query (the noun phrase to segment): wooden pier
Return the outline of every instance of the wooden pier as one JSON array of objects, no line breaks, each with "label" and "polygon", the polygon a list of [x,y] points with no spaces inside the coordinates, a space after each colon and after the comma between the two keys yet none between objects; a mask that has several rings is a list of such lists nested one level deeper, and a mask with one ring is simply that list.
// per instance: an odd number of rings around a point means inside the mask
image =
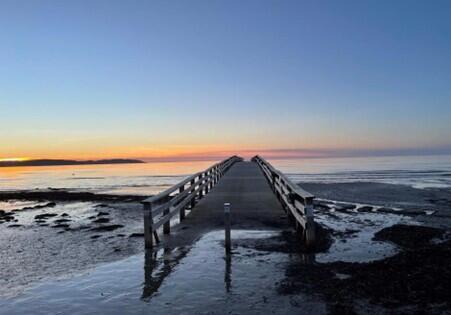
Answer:
[{"label": "wooden pier", "polygon": [[[299,233],[299,241],[304,243],[308,246],[313,246],[315,242],[315,228],[313,210],[313,202],[314,196],[300,188],[260,156],[256,156],[250,161],[243,161],[241,157],[233,156],[212,166],[206,170],[195,174],[157,195],[143,201],[144,209],[144,224],[145,244],[146,248],[151,248],[161,240],[157,233],[162,226],[163,235],[169,235],[171,231],[171,220],[177,216],[181,222],[176,228],[185,239],[195,238],[197,234],[224,228],[224,203],[231,203],[232,227],[236,227],[248,229],[259,229],[275,225],[282,226],[292,222],[294,227]],[[191,210],[189,216],[184,215],[187,209]],[[284,219],[284,212],[289,220]],[[194,229],[199,233],[192,233]]]}]

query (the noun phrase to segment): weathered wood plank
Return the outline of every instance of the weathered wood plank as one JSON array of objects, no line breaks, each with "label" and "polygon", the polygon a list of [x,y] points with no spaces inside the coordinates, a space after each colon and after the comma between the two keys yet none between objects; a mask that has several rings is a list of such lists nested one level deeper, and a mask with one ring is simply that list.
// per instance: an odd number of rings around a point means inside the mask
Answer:
[{"label": "weathered wood plank", "polygon": [[[151,233],[145,233],[146,243],[146,247],[153,247],[152,233],[156,234],[156,230],[163,226],[163,234],[169,234],[171,229],[170,225],[170,221],[173,216],[179,213],[181,221],[185,218],[185,208],[189,205],[193,208],[196,201],[196,195],[200,198],[207,193],[216,185],[220,178],[233,164],[243,159],[234,156],[215,164],[204,171],[189,176],[179,183],[152,197],[145,199],[143,202],[144,207],[145,231],[151,231]],[[156,240],[159,237],[155,235]],[[154,219],[159,216],[158,220]]]},{"label": "weathered wood plank", "polygon": [[257,163],[270,184],[271,184],[276,195],[279,199],[283,206],[287,209],[289,214],[295,219],[295,223],[296,229],[302,228],[307,245],[313,245],[315,238],[315,229],[313,209],[313,202],[314,196],[301,188],[293,182],[281,172],[276,169],[264,159],[259,156],[255,156],[252,160]]}]

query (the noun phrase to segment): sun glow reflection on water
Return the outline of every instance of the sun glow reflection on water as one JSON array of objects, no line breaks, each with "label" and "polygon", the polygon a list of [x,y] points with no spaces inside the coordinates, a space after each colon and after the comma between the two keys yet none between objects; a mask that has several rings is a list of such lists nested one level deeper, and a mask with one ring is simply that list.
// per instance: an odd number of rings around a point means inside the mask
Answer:
[{"label": "sun glow reflection on water", "polygon": [[4,167],[0,168],[0,191],[57,188],[61,188],[119,194],[127,194],[146,195],[161,191],[166,187],[173,185],[187,176],[205,169],[217,161],[205,161],[187,162],[183,162],[169,162],[126,164],[90,165],[49,166],[31,167]]}]

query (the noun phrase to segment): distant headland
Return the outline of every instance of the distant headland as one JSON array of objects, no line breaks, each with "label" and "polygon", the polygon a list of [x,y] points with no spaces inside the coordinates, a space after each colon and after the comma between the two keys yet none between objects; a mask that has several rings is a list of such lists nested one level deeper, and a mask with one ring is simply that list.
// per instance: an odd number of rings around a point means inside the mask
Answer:
[{"label": "distant headland", "polygon": [[133,159],[113,159],[91,160],[77,160],[55,159],[30,159],[32,160],[9,161],[0,161],[0,167],[30,166],[48,166],[71,165],[84,165],[107,164],[117,164],[140,163],[145,163],[144,161]]}]

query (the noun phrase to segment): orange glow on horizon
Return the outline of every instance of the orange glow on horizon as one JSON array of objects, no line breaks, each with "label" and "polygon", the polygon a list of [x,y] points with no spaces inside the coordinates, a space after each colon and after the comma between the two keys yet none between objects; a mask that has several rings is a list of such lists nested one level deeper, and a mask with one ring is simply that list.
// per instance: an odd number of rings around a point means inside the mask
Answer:
[{"label": "orange glow on horizon", "polygon": [[30,160],[30,158],[20,157],[16,157],[14,158],[0,158],[0,162],[18,162]]}]

